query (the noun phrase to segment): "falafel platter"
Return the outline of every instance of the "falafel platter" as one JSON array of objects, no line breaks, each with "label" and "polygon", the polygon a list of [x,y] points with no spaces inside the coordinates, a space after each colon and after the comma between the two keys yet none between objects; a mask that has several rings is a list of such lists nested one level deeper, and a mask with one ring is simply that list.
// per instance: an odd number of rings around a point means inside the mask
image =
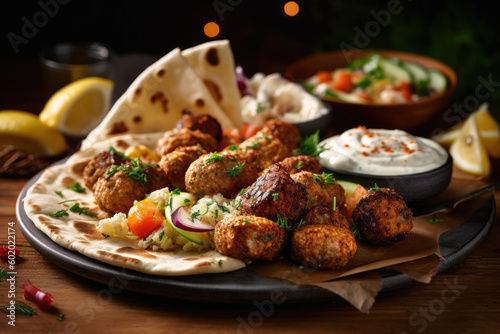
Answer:
[{"label": "falafel platter", "polygon": [[24,210],[36,227],[61,246],[102,262],[152,275],[176,276],[231,272],[256,262],[291,261],[299,267],[323,270],[337,270],[346,267],[355,256],[361,242],[376,247],[391,247],[413,232],[412,214],[403,198],[392,189],[375,187],[368,190],[356,184],[349,191],[342,181],[323,171],[316,154],[309,154],[303,147],[312,136],[302,136],[296,126],[283,120],[271,118],[260,124],[249,125],[244,136],[242,131],[245,126],[240,111],[240,95],[235,74],[235,65],[229,41],[213,41],[183,51],[175,49],[146,69],[117,101],[105,118],[83,141],[80,149],[64,162],[46,169],[28,191],[24,200]]}]

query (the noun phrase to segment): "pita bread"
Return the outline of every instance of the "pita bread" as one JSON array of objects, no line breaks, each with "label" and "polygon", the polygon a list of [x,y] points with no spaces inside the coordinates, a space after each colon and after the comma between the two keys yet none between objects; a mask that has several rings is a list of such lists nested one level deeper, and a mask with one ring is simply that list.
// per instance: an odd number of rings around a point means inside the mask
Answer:
[{"label": "pita bread", "polygon": [[177,122],[182,116],[183,110],[189,110],[195,114],[205,113],[215,117],[224,129],[235,128],[234,124],[219,106],[212,96],[209,90],[186,59],[182,55],[180,49],[176,48],[150,66],[140,74],[126,91],[116,102],[101,123],[82,142],[81,149],[86,149],[98,142],[117,135],[136,133],[148,133],[166,131],[174,128]]},{"label": "pita bread", "polygon": [[235,71],[235,65],[232,51],[228,40],[208,42],[182,51],[182,54],[200,77],[209,90],[212,96],[232,122],[237,128],[242,128],[243,122],[241,114],[240,97]]},{"label": "pita bread", "polygon": [[[111,217],[107,212],[101,211],[95,201],[93,193],[88,190],[83,193],[77,193],[67,188],[76,181],[83,185],[82,170],[94,155],[113,146],[118,150],[123,151],[132,145],[143,144],[153,149],[161,133],[150,134],[132,134],[117,136],[94,145],[90,148],[78,152],[73,155],[63,164],[48,168],[28,191],[23,203],[25,211],[36,227],[42,231],[56,243],[66,248],[106,263],[154,275],[172,276],[227,272],[236,270],[245,266],[244,262],[220,254],[214,250],[198,252],[172,251],[154,251],[138,247],[138,239],[128,239],[113,237],[104,237],[98,228],[100,219]],[[69,216],[58,218],[53,218],[49,215],[72,206],[75,202],[97,214],[97,218],[92,218],[88,216],[68,211]],[[61,192],[65,198],[60,197],[56,192]]]}]

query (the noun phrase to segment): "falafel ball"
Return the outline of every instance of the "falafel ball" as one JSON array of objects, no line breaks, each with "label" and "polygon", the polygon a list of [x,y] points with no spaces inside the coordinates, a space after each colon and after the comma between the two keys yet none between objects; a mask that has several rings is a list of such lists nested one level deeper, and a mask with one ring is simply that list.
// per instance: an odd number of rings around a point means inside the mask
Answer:
[{"label": "falafel ball", "polygon": [[307,201],[305,210],[308,211],[316,205],[321,204],[327,207],[333,207],[334,199],[338,208],[344,207],[345,201],[345,192],[342,186],[336,182],[336,180],[332,178],[327,178],[321,174],[312,173],[307,171],[303,171],[291,175],[292,179],[304,185],[307,192]]},{"label": "falafel ball", "polygon": [[213,152],[217,151],[218,143],[215,138],[211,135],[198,130],[193,130],[186,128],[180,128],[167,131],[159,138],[156,150],[160,157],[172,151],[179,147],[199,145],[208,152]]},{"label": "falafel ball", "polygon": [[207,151],[198,146],[189,146],[187,147],[180,147],[173,151],[164,155],[161,159],[159,163],[165,173],[169,183],[169,187],[173,189],[177,188],[183,191],[186,191],[185,176],[187,170],[191,164],[193,162],[201,156],[208,153]]},{"label": "falafel ball", "polygon": [[318,174],[321,173],[321,166],[318,160],[314,157],[303,155],[295,156],[288,157],[282,160],[281,163],[286,169],[289,174],[294,174],[298,173],[302,171],[307,171]]},{"label": "falafel ball", "polygon": [[185,111],[181,120],[177,122],[176,128],[186,128],[192,130],[199,130],[204,133],[210,134],[218,143],[222,137],[222,128],[219,122],[213,117],[211,115],[205,114],[194,115],[191,111]]},{"label": "falafel ball", "polygon": [[350,223],[340,211],[339,209],[333,210],[333,208],[322,205],[316,205],[308,211],[305,215],[303,219],[307,224],[319,224],[317,225],[325,224],[329,224],[333,226],[341,228],[350,229]]},{"label": "falafel ball", "polygon": [[307,267],[322,269],[336,269],[345,267],[357,250],[357,245],[353,233],[348,229],[337,227],[330,224],[306,224],[296,228],[293,232],[291,239],[291,258],[296,262]]},{"label": "falafel ball", "polygon": [[95,184],[101,175],[103,175],[107,171],[110,166],[115,165],[119,165],[124,164],[126,160],[119,155],[111,152],[110,150],[106,150],[101,152],[94,156],[90,162],[85,166],[83,173],[83,179],[85,186],[89,189],[93,190]]},{"label": "falafel ball", "polygon": [[286,230],[267,218],[241,215],[242,216],[230,216],[219,221],[215,227],[214,237],[214,241],[217,251],[224,255],[244,260],[250,260],[263,259],[271,261],[278,258],[285,244],[287,234]]},{"label": "falafel ball", "polygon": [[241,203],[241,211],[243,215],[250,215],[268,218],[276,221],[278,213],[281,219],[287,218],[287,222],[291,223],[295,221],[303,215],[306,202],[306,190],[303,185],[293,180],[280,163],[277,163],[272,166],[251,185],[242,196]]},{"label": "falafel ball", "polygon": [[364,238],[366,240],[374,244],[381,245],[390,245],[403,240],[413,227],[412,218],[412,213],[401,196],[394,190],[387,188],[371,190],[364,196],[359,201],[353,211],[352,218],[358,230]]},{"label": "falafel ball", "polygon": [[296,126],[290,123],[283,121],[275,119],[271,119],[266,122],[262,128],[261,132],[279,139],[292,153],[296,149],[297,149],[301,140],[301,135],[299,131]]}]

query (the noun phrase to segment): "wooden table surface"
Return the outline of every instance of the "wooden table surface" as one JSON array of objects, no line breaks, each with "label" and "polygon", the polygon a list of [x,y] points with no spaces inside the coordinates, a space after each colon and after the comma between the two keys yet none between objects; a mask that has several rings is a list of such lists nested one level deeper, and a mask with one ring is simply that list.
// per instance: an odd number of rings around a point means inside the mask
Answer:
[{"label": "wooden table surface", "polygon": [[[42,311],[32,302],[26,301],[37,310],[37,315],[30,317],[19,315],[15,316],[15,328],[7,323],[11,320],[2,314],[0,318],[0,333],[144,333],[149,332],[170,333],[304,333],[321,333],[325,332],[352,333],[500,333],[500,190],[495,193],[497,214],[491,230],[484,242],[460,263],[436,277],[428,284],[418,284],[379,294],[369,314],[363,314],[348,303],[343,301],[286,305],[274,305],[268,309],[263,310],[252,304],[244,305],[232,305],[201,303],[173,300],[117,289],[82,277],[62,269],[37,252],[25,239],[16,220],[16,199],[29,178],[0,178],[0,245],[8,244],[9,225],[14,225],[16,246],[20,248],[21,259],[14,265],[17,272],[14,288],[4,278],[0,283],[0,304],[10,303],[10,290],[15,290],[15,299],[24,301],[22,285],[29,280],[37,287],[52,294],[58,311],[51,313]],[[38,87],[25,86],[19,91],[16,85],[1,90],[0,95],[3,109],[20,109],[36,113],[43,105],[43,98]],[[457,285],[455,299],[447,295],[450,284]],[[59,314],[64,314],[66,320],[58,321]],[[0,260],[0,269],[9,265]]]}]

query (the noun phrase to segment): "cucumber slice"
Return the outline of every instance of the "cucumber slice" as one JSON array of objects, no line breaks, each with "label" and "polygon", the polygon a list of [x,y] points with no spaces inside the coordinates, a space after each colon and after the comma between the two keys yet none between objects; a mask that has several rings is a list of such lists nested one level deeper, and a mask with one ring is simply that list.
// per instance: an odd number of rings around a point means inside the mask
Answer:
[{"label": "cucumber slice", "polygon": [[353,103],[365,103],[365,101],[357,96],[354,95],[341,92],[331,89],[323,91],[323,96],[326,97],[331,97],[336,98],[343,101]]},{"label": "cucumber slice", "polygon": [[427,82],[429,79],[429,75],[428,70],[421,65],[415,62],[409,61],[404,61],[403,64],[407,70],[411,72],[413,78],[413,82]]},{"label": "cucumber slice", "polygon": [[354,191],[358,185],[358,184],[353,182],[342,180],[337,180],[335,181],[339,184],[344,188],[345,194],[346,197],[353,193]]},{"label": "cucumber slice", "polygon": [[439,71],[435,69],[431,69],[428,71],[429,75],[429,88],[430,88],[439,92],[446,90],[448,82],[446,76]]},{"label": "cucumber slice", "polygon": [[175,226],[171,221],[172,211],[169,205],[168,204],[165,208],[165,213],[167,225],[182,236],[191,242],[192,242],[198,245],[203,246],[203,233],[198,232],[194,232],[183,230]]},{"label": "cucumber slice", "polygon": [[386,76],[395,80],[401,80],[405,81],[409,83],[413,82],[411,73],[402,65],[396,63],[387,59],[381,58],[378,62],[378,64],[382,69],[385,72]]}]

